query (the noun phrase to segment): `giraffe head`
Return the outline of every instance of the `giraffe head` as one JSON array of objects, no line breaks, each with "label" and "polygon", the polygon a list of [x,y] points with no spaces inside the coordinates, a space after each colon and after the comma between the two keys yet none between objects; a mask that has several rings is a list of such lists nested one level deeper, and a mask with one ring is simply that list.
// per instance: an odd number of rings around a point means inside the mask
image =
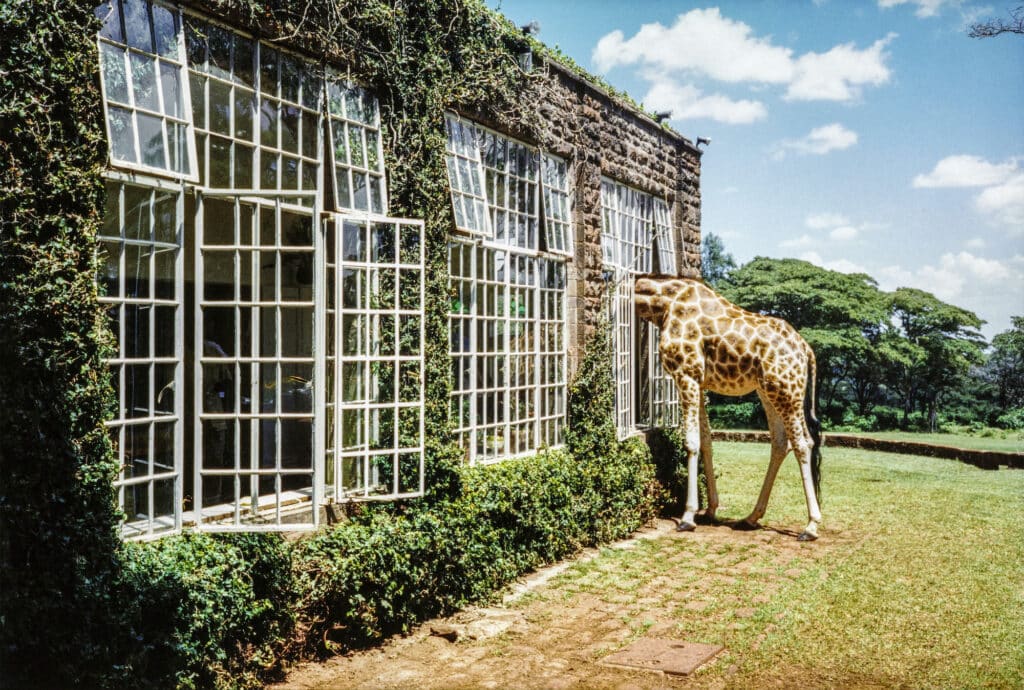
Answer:
[{"label": "giraffe head", "polygon": [[673,295],[676,291],[672,286],[678,281],[678,277],[663,275],[651,274],[637,277],[634,287],[634,296],[638,316],[643,319],[658,324],[662,322],[671,305]]}]

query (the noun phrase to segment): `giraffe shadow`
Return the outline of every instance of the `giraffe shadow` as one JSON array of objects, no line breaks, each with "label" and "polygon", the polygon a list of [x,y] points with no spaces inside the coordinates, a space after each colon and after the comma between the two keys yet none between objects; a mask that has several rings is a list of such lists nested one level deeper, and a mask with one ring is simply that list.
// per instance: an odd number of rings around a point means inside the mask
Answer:
[{"label": "giraffe shadow", "polygon": [[760,531],[769,532],[784,536],[794,537],[799,537],[800,533],[796,531],[782,528],[760,525],[752,525],[742,519],[733,519],[711,518],[703,514],[696,515],[696,521],[698,525],[722,526],[738,532],[755,532]]}]

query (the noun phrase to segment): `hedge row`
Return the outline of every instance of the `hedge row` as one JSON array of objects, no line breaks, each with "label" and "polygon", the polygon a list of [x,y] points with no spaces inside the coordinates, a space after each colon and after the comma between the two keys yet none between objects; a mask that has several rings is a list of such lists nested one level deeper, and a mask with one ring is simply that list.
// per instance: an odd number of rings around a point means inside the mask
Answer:
[{"label": "hedge row", "polygon": [[223,536],[187,534],[150,543],[129,545],[125,550],[121,637],[109,650],[117,655],[114,664],[91,675],[107,687],[200,688],[258,687],[289,659],[367,646],[393,634],[407,632],[416,623],[484,599],[526,571],[565,557],[581,548],[627,535],[654,517],[662,497],[650,451],[640,437],[616,445],[598,459],[580,463],[564,451],[550,451],[529,459],[462,470],[464,493],[455,500],[368,509],[351,520],[290,543],[278,535]]}]

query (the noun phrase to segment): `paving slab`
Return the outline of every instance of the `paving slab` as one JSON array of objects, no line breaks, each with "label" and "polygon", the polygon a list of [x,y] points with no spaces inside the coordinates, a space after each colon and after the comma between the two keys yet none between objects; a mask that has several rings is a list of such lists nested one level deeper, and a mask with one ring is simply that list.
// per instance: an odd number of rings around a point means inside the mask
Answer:
[{"label": "paving slab", "polygon": [[643,638],[622,650],[599,661],[601,665],[643,670],[672,675],[687,676],[725,649],[722,646],[676,640],[653,638]]}]

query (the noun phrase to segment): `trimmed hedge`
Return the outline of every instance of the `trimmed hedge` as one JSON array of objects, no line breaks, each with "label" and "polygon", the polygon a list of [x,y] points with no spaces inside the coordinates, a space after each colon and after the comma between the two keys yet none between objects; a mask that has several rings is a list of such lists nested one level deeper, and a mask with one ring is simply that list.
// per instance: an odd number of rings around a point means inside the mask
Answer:
[{"label": "trimmed hedge", "polygon": [[612,452],[582,463],[561,450],[515,461],[460,470],[464,492],[456,499],[436,502],[416,501],[399,509],[371,505],[352,519],[291,543],[276,535],[223,536],[188,534],[125,547],[122,566],[125,577],[119,592],[122,629],[107,651],[117,662],[105,668],[98,662],[93,677],[96,686],[154,688],[254,688],[280,671],[283,661],[305,655],[323,654],[371,645],[390,635],[407,632],[418,622],[488,598],[519,575],[592,545],[629,535],[657,514],[660,496],[652,454],[640,436],[617,445]]}]

